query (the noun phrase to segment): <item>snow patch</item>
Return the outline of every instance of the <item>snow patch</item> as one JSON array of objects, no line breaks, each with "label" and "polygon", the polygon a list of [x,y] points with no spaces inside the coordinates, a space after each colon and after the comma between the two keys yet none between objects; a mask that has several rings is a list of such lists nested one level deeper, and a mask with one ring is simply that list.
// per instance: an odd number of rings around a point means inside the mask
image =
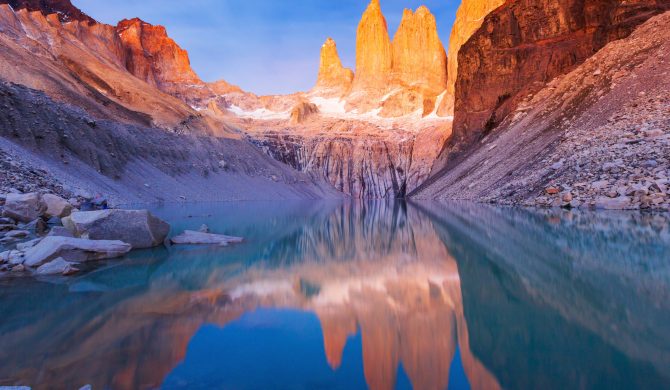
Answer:
[{"label": "snow patch", "polygon": [[263,120],[284,119],[290,119],[290,112],[286,111],[280,112],[273,111],[266,108],[260,108],[253,111],[247,111],[235,105],[232,105],[227,109],[235,115],[242,118],[246,118]]}]

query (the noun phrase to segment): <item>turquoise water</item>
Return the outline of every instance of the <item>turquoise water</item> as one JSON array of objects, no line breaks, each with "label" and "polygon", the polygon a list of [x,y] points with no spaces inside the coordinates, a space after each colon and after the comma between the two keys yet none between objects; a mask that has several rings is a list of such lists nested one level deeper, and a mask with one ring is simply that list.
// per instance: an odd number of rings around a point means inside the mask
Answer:
[{"label": "turquoise water", "polygon": [[174,233],[206,223],[215,232],[245,237],[245,243],[227,248],[185,246],[139,251],[122,260],[99,264],[96,268],[77,277],[36,280],[0,279],[0,385],[26,385],[34,388],[76,389],[89,383],[93,389],[472,389],[523,388],[562,389],[670,388],[670,219],[665,215],[523,210],[468,204],[277,202],[163,206],[153,210],[172,224]]}]

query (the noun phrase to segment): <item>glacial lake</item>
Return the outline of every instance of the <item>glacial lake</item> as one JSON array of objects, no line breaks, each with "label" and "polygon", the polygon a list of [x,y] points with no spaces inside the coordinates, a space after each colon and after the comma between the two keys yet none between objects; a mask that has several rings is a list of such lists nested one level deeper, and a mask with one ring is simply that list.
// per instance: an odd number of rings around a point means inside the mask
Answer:
[{"label": "glacial lake", "polygon": [[535,211],[462,203],[425,203],[252,202],[162,206],[152,210],[173,225],[173,234],[207,224],[213,232],[242,236],[245,243],[225,248],[185,246],[139,251],[126,258],[102,264],[94,270],[71,278],[0,280],[0,385],[23,385],[38,389],[76,389],[89,384],[94,389],[499,389],[670,389],[670,220],[667,215],[576,211]]}]

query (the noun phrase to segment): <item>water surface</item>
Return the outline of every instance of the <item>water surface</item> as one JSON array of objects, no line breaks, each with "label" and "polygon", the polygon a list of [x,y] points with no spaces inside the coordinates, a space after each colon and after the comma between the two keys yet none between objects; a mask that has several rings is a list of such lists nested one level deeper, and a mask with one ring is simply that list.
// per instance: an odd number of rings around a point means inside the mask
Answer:
[{"label": "water surface", "polygon": [[173,225],[173,233],[207,223],[213,231],[246,237],[243,244],[227,248],[186,246],[139,251],[126,258],[100,265],[96,270],[71,278],[0,280],[0,385],[28,385],[34,388],[75,389],[90,383],[94,389],[463,389],[533,388],[556,389],[670,388],[670,227],[667,215],[551,211],[541,212],[467,204],[286,202],[211,204],[160,207],[154,211]]}]

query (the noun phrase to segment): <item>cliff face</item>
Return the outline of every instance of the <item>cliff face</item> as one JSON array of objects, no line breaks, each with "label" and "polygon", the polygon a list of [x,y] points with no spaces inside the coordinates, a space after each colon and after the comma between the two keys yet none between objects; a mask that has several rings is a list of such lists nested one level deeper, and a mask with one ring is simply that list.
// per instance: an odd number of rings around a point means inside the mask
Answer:
[{"label": "cliff face", "polygon": [[392,68],[393,55],[391,41],[388,34],[387,22],[381,10],[379,0],[372,0],[362,17],[357,30],[356,49],[356,72],[353,86],[354,90],[383,90],[387,85],[387,80]]},{"label": "cliff face", "polygon": [[455,93],[455,113],[452,144],[466,144],[500,124],[525,96],[538,90],[547,82],[557,76],[568,72],[588,58],[609,42],[626,37],[639,25],[652,16],[670,7],[668,1],[646,0],[568,0],[560,2],[546,1],[516,0],[507,2],[486,17],[481,27],[460,50],[458,60],[458,74]]},{"label": "cliff face", "polygon": [[122,20],[115,28],[123,44],[125,51],[125,63],[128,70],[137,77],[152,85],[168,91],[172,89],[175,84],[201,84],[202,82],[191,68],[188,53],[177,45],[175,41],[169,38],[164,27],[151,25],[139,19]]},{"label": "cliff face", "polygon": [[322,95],[333,95],[340,96],[349,90],[354,77],[353,71],[343,67],[338,53],[336,43],[329,37],[322,47],[321,52],[319,73],[315,89]]},{"label": "cliff face", "polygon": [[458,71],[458,54],[461,47],[480,27],[486,15],[504,3],[506,0],[462,0],[456,15],[456,19],[454,23],[450,37],[448,57],[448,70],[447,93],[438,110],[438,114],[444,116],[453,116],[455,87]]},{"label": "cliff face", "polygon": [[8,4],[15,10],[25,9],[29,11],[39,11],[46,15],[51,14],[57,14],[59,18],[62,22],[79,21],[86,22],[92,24],[98,23],[95,20],[84,13],[72,4],[70,0],[0,0],[0,4]]},{"label": "cliff face", "polygon": [[414,87],[436,95],[442,92],[446,87],[447,78],[446,65],[447,58],[445,50],[439,38],[437,30],[437,24],[435,18],[425,6],[421,6],[415,12],[405,9],[400,26],[393,40],[393,72],[394,82],[404,86]]},{"label": "cliff face", "polygon": [[428,199],[465,199],[477,201],[547,207],[616,209],[670,209],[670,123],[667,118],[670,99],[670,74],[667,70],[670,53],[670,11],[652,18],[636,29],[629,37],[611,42],[569,73],[555,78],[540,91],[526,97],[502,124],[486,135],[457,160],[451,161],[444,170],[435,174],[416,196]]}]

